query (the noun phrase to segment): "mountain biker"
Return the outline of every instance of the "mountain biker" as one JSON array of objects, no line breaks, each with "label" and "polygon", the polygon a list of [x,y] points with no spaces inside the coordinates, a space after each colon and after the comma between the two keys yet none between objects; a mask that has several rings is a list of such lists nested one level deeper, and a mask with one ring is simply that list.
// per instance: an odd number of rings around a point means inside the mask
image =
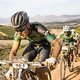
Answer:
[{"label": "mountain biker", "polygon": [[68,43],[68,42],[72,42],[72,41],[77,43],[74,45],[78,46],[79,41],[78,43],[79,39],[79,35],[78,32],[77,34],[75,30],[70,28],[70,26],[66,25],[67,26],[63,26],[63,30],[57,37],[58,39]]},{"label": "mountain biker", "polygon": [[[33,61],[39,52],[40,56],[39,57],[39,61],[45,61],[50,65],[54,65],[54,64],[56,61],[56,59],[60,51],[61,47],[61,46],[58,40],[56,39],[55,34],[52,35],[45,27],[45,26],[37,22],[31,23],[29,22],[29,18],[26,12],[24,11],[19,11],[12,15],[11,20],[12,25],[16,32],[15,33],[14,37],[14,41],[11,51],[9,55],[9,60],[12,60],[13,57],[17,55],[17,52],[20,45],[22,39],[30,40],[29,41],[29,43],[27,47],[24,51],[22,57],[23,55],[25,59],[26,57],[28,61]],[[50,51],[51,49],[51,45],[54,46],[54,49],[51,57],[49,58]],[[37,45],[39,45],[39,48],[36,48]]]},{"label": "mountain biker", "polygon": [[[79,36],[78,33],[75,32],[75,30],[70,28],[70,26],[66,25],[67,26],[63,26],[63,31],[56,37],[60,40],[58,41],[62,41],[68,43],[72,43],[70,42],[74,43],[76,43],[72,45],[76,46],[77,49],[76,54],[78,54],[78,48],[79,38],[78,40]],[[71,49],[70,52],[68,53],[71,53]],[[72,57],[72,56],[71,55],[71,57]],[[72,60],[73,62],[73,59]],[[70,67],[71,67],[71,66],[70,65]]]}]

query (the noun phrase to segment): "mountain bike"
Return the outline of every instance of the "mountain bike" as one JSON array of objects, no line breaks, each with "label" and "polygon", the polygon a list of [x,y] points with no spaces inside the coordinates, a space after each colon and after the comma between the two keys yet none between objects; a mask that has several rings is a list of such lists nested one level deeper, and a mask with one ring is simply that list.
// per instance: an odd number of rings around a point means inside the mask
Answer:
[{"label": "mountain bike", "polygon": [[[73,64],[74,66],[73,61],[74,57],[73,53],[75,52],[73,47],[71,47],[71,44],[73,43],[69,43],[63,42],[62,45],[62,49],[60,55],[60,80],[65,80],[66,68],[67,67],[68,67],[70,72],[74,71],[73,70]],[[71,54],[70,52],[71,49]]]},{"label": "mountain bike", "polygon": [[18,59],[18,60],[13,62],[13,61],[0,60],[0,80],[3,80],[1,79],[6,80],[44,80],[42,79],[47,80],[51,80],[51,75],[50,71],[47,66],[46,66],[41,62],[25,62],[21,60],[23,59]]}]

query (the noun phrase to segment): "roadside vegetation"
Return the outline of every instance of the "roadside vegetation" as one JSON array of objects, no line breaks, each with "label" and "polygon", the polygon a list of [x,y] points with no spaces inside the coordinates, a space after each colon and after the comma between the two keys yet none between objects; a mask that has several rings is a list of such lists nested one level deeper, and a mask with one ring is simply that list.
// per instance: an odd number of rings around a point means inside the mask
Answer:
[{"label": "roadside vegetation", "polygon": [[13,28],[10,26],[1,26],[0,24],[0,40],[6,40],[10,39],[8,40],[13,39],[14,32],[15,32]]},{"label": "roadside vegetation", "polygon": [[80,26],[76,26],[76,28],[75,29],[78,34],[80,34]]}]

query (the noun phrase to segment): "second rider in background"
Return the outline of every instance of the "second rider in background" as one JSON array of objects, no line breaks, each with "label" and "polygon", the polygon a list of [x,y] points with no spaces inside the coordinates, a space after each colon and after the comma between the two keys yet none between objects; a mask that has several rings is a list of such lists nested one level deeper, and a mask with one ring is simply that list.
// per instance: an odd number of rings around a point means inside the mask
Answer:
[{"label": "second rider in background", "polygon": [[[78,32],[77,34],[75,31],[75,30],[70,28],[70,26],[67,26],[67,25],[63,27],[63,31],[56,37],[59,39],[60,43],[65,42],[68,44],[69,42],[69,44],[72,43],[73,43],[73,47],[74,45],[76,49],[75,57],[76,57],[75,61],[76,61],[78,52],[79,38]],[[73,60],[73,59],[72,56],[74,56],[70,53],[73,53],[71,52],[72,50],[70,48],[69,53],[70,55],[72,55],[71,58],[72,62]],[[70,69],[72,66],[74,65],[70,66]]]}]

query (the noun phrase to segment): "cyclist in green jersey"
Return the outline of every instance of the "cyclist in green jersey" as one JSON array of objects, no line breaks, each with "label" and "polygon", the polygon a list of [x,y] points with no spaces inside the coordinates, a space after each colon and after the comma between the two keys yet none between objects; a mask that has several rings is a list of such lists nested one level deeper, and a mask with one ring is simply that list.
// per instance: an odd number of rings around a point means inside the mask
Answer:
[{"label": "cyclist in green jersey", "polygon": [[[76,61],[78,52],[78,48],[79,38],[78,32],[77,34],[73,29],[71,30],[70,26],[67,26],[67,25],[63,27],[63,32],[60,33],[57,37],[61,43],[65,43],[64,42],[67,44],[71,44],[70,48],[71,46],[75,46],[74,47],[76,50],[75,57],[76,57],[75,61]],[[70,60],[70,64],[68,64],[70,71],[74,70],[73,69],[73,55],[72,53],[71,55],[72,51],[73,50],[69,49],[68,56]],[[75,43],[75,44],[74,45],[74,43]]]},{"label": "cyclist in green jersey", "polygon": [[56,37],[61,41],[61,40],[67,43],[74,42],[75,42],[75,45],[78,49],[79,41],[79,34],[75,32],[75,30],[70,28],[70,26],[67,26],[67,25],[63,27],[63,31]]},{"label": "cyclist in green jersey", "polygon": [[[33,61],[39,52],[40,55],[39,58],[39,61],[45,61],[51,66],[52,64],[53,66],[56,61],[56,59],[60,51],[61,47],[61,46],[58,40],[56,39],[55,34],[52,35],[45,27],[45,26],[41,24],[36,22],[32,23],[29,22],[29,18],[26,12],[24,11],[19,11],[12,15],[11,20],[12,25],[16,32],[15,33],[14,38],[14,42],[9,56],[9,60],[12,60],[13,57],[17,55],[17,52],[20,45],[22,39],[24,39],[29,40],[29,44],[25,50],[24,51],[22,56],[24,56],[24,58],[25,58],[29,61]],[[51,45],[54,46],[54,50],[52,51],[52,55],[49,59],[50,49],[51,51]],[[38,48],[36,48],[36,44],[37,45],[41,46]]]},{"label": "cyclist in green jersey", "polygon": [[[77,34],[75,30],[70,28],[70,26],[67,26],[67,25],[63,27],[63,31],[56,37],[60,40],[58,41],[62,41],[67,43],[71,43],[71,42],[76,44],[74,45],[76,48],[76,53],[75,54],[77,59],[78,49],[79,41],[79,37],[78,32]],[[71,52],[70,51],[70,53],[71,53]],[[76,60],[76,59],[75,58],[75,60]]]},{"label": "cyclist in green jersey", "polygon": [[[71,31],[70,26],[67,26],[67,25],[63,27],[63,31],[57,36],[57,38],[68,43],[69,42],[73,42],[71,41],[76,42],[77,42],[79,36],[78,33],[74,32],[74,30],[72,30]],[[78,45],[77,43],[76,45]]]}]

